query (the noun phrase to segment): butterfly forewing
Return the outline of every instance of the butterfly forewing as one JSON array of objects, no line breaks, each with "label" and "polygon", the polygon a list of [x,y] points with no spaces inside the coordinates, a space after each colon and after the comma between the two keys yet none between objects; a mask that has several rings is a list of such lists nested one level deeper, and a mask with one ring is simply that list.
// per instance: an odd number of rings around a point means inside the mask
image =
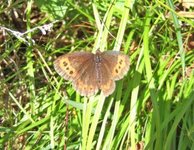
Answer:
[{"label": "butterfly forewing", "polygon": [[78,73],[80,69],[84,70],[84,68],[83,68],[87,63],[87,61],[91,60],[94,54],[87,52],[76,52],[67,54],[61,56],[55,60],[54,65],[55,70],[63,77],[64,77],[64,79],[72,81],[78,78],[81,74]]},{"label": "butterfly forewing", "polygon": [[108,66],[109,66],[111,74],[111,78],[114,80],[119,80],[124,77],[124,75],[128,72],[129,68],[129,60],[128,56],[116,51],[106,51],[108,52],[103,52],[102,55],[102,63],[107,65]]}]

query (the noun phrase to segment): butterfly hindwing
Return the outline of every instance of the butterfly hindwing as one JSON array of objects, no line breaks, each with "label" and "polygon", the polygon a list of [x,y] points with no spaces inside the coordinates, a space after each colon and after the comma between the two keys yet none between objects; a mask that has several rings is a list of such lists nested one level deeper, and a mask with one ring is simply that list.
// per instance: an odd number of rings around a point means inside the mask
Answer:
[{"label": "butterfly hindwing", "polygon": [[80,95],[86,96],[90,96],[96,94],[98,91],[98,86],[96,77],[96,73],[95,62],[92,60],[95,58],[91,59],[91,60],[86,63],[88,64],[83,64],[86,66],[84,66],[80,69],[78,73],[80,74],[79,78],[77,80],[73,81],[73,85],[78,93],[80,93]]},{"label": "butterfly hindwing", "polygon": [[109,95],[114,91],[115,87],[115,80],[114,82],[111,78],[111,71],[108,65],[107,65],[103,63],[101,63],[101,66],[99,72],[100,70],[100,78],[101,76],[99,83],[99,89],[102,90],[104,96],[108,96]]}]

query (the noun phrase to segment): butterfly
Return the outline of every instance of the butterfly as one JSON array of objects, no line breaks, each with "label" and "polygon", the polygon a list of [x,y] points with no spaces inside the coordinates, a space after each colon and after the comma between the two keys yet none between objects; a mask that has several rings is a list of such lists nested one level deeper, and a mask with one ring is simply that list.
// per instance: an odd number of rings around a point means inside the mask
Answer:
[{"label": "butterfly", "polygon": [[110,51],[100,52],[99,50],[94,54],[90,52],[76,52],[65,54],[61,56],[58,57],[54,62],[54,67],[57,73],[62,76],[65,80],[67,80],[71,81],[74,88],[80,95],[89,97],[90,96],[97,94],[97,93],[100,89],[105,97],[106,97],[113,93],[115,89],[115,81],[120,79],[124,77],[124,75],[128,72],[130,63],[129,64],[129,60],[128,56],[118,51]]}]

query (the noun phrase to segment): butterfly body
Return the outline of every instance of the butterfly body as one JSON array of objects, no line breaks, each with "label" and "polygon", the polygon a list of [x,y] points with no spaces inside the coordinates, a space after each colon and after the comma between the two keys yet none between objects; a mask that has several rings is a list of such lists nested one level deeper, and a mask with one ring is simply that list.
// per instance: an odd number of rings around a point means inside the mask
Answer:
[{"label": "butterfly body", "polygon": [[115,88],[115,80],[119,80],[120,79],[128,72],[129,66],[129,60],[128,56],[116,51],[110,51],[102,52],[98,51],[94,54],[89,52],[76,52],[63,55],[58,58],[57,59],[54,63],[55,70],[66,80],[68,80],[72,81],[73,86],[80,95],[85,96],[90,96],[95,94],[100,90],[103,92],[104,96],[108,96],[108,95],[112,94]]}]

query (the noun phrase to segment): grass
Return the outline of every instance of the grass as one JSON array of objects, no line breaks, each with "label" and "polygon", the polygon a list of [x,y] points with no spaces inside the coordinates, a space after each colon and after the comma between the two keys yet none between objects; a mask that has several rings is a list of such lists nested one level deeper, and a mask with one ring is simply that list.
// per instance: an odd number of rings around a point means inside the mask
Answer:
[{"label": "grass", "polygon": [[[0,149],[112,149],[183,150],[194,148],[193,104],[194,98],[194,53],[192,45],[194,24],[188,16],[183,16],[178,13],[182,8],[180,3],[170,0],[166,1],[160,0],[150,2],[146,1],[113,1],[109,2],[105,1],[98,2],[76,1],[69,0],[65,1],[32,1],[9,2],[4,1],[0,2],[0,86]],[[56,58],[64,53],[83,50],[95,52],[97,49],[122,51],[130,57],[130,69],[127,75],[119,81],[113,94],[106,98],[100,93],[89,98],[81,97],[72,87],[71,83],[62,79],[54,70],[53,62]],[[194,8],[188,8],[187,13],[192,12]]]}]

